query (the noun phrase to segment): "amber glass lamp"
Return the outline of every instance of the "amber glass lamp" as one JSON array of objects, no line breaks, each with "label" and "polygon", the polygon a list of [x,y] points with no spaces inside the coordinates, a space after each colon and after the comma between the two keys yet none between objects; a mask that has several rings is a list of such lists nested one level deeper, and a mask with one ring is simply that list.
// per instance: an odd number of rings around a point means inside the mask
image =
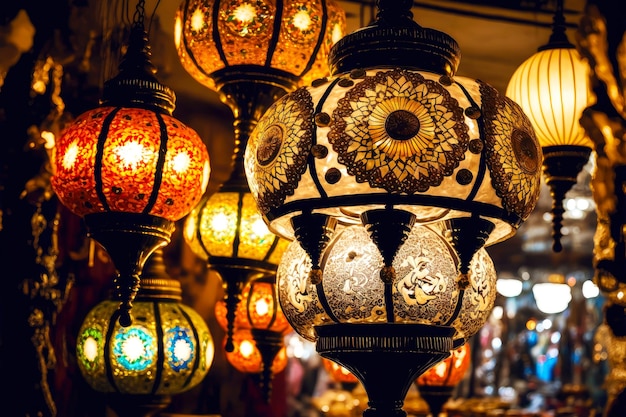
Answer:
[{"label": "amber glass lamp", "polygon": [[353,387],[359,382],[358,378],[347,369],[341,365],[337,363],[326,358],[322,357],[322,364],[324,368],[329,375],[332,380],[344,386]]},{"label": "amber glass lamp", "polygon": [[227,352],[234,348],[232,340],[234,312],[241,297],[241,291],[247,282],[262,276],[274,274],[281,256],[288,242],[271,232],[259,213],[247,182],[243,166],[243,153],[250,134],[261,116],[274,101],[286,93],[295,89],[305,76],[317,78],[328,75],[326,61],[330,47],[344,33],[345,15],[332,0],[292,2],[280,1],[212,1],[186,0],[180,4],[176,19],[176,45],[182,65],[199,83],[219,93],[221,100],[229,106],[234,116],[235,143],[233,157],[233,170],[229,178],[215,194],[205,196],[187,218],[184,235],[192,250],[221,276],[228,309]]},{"label": "amber glass lamp", "polygon": [[133,308],[134,320],[130,326],[124,327],[118,322],[119,312],[117,308],[119,301],[115,296],[98,304],[87,314],[78,333],[76,351],[79,370],[89,385],[95,390],[106,394],[110,405],[120,417],[148,417],[167,407],[172,396],[187,391],[201,382],[208,372],[214,358],[214,346],[212,337],[205,321],[196,311],[181,303],[181,287],[178,281],[169,277],[166,273],[161,250],[157,249],[150,257],[146,263],[142,278],[142,283]]},{"label": "amber glass lamp", "polygon": [[[233,336],[234,349],[230,352],[226,351],[226,357],[229,363],[237,370],[242,373],[261,375],[265,368],[264,359],[261,352],[258,348],[250,329],[238,328]],[[286,347],[282,346],[269,364],[272,375],[281,372],[286,368],[288,361]]]},{"label": "amber glass lamp", "polygon": [[[227,332],[232,331],[231,335],[225,338],[225,344],[231,342],[233,345],[232,349],[226,349],[226,356],[230,363],[238,370],[245,369],[247,373],[259,373],[259,384],[267,401],[271,398],[272,380],[277,368],[284,369],[283,362],[287,358],[284,337],[293,330],[282,311],[276,294],[275,274],[248,282],[242,290],[242,300],[237,306],[234,320],[228,320],[228,308],[226,300],[220,300],[216,303],[215,312],[217,322]],[[253,346],[242,345],[243,340],[251,342]],[[260,361],[256,367],[257,359]]]},{"label": "amber glass lamp", "polygon": [[551,211],[553,218],[553,251],[558,252],[562,251],[561,230],[564,211],[563,200],[566,194],[577,181],[577,177],[588,160],[594,145],[579,122],[583,111],[595,101],[589,82],[589,67],[574,46],[567,38],[563,8],[563,0],[558,0],[553,23],[553,31],[548,43],[540,48],[517,68],[510,80],[506,90],[506,95],[518,103],[527,115],[533,125],[544,154],[543,170],[546,182],[550,189],[553,205]]},{"label": "amber glass lamp", "polygon": [[207,186],[210,172],[207,150],[197,133],[172,116],[175,97],[171,90],[158,82],[154,75],[156,70],[150,61],[150,52],[143,22],[143,9],[140,2],[130,34],[128,49],[120,64],[118,75],[105,83],[100,106],[81,115],[63,132],[54,149],[52,186],[62,204],[84,219],[89,234],[106,249],[117,269],[116,288],[121,311],[120,321],[125,327],[131,324],[130,310],[140,284],[140,276],[143,265],[153,251],[169,242],[177,220],[187,215],[199,201]]},{"label": "amber glass lamp", "polygon": [[451,396],[454,389],[463,379],[471,363],[471,353],[469,344],[464,344],[454,350],[450,356],[437,364],[418,377],[415,383],[421,395],[428,404],[432,417],[438,417],[442,410],[443,406]]}]

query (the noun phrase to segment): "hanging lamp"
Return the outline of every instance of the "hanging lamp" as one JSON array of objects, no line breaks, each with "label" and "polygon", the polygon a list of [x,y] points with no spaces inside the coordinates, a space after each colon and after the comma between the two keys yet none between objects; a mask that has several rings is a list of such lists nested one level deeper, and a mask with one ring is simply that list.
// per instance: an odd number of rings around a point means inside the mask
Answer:
[{"label": "hanging lamp", "polygon": [[[245,167],[250,189],[271,231],[294,240],[308,256],[308,281],[297,280],[281,288],[283,264],[287,275],[303,269],[302,262],[290,266],[285,253],[277,274],[280,304],[295,330],[314,339],[318,353],[345,366],[361,380],[369,396],[368,417],[405,415],[402,405],[410,384],[424,371],[450,354],[456,340],[462,344],[466,337],[452,324],[461,319],[464,293],[473,286],[472,262],[483,247],[510,238],[533,210],[539,195],[542,153],[529,120],[518,105],[484,82],[454,76],[459,62],[459,47],[449,35],[419,26],[412,18],[412,1],[378,1],[375,22],[341,39],[331,50],[329,60],[332,76],[283,96],[265,113],[252,133],[245,154]],[[418,305],[425,300],[418,291],[420,267],[405,281],[394,262],[415,229],[424,230],[426,225],[452,248],[446,253],[427,252],[430,261],[452,272],[439,278],[448,281],[424,310]],[[367,248],[363,245],[344,251],[356,238],[339,239],[354,227],[367,235],[383,262],[358,255]],[[443,320],[437,309],[453,305],[446,298],[460,307]],[[484,300],[495,293],[495,272],[492,287],[477,290]],[[465,325],[481,327],[481,317],[470,316]]]},{"label": "hanging lamp", "polygon": [[212,1],[186,0],[181,3],[177,13],[175,34],[177,49],[183,67],[201,84],[219,93],[221,100],[233,111],[235,140],[232,174],[216,193],[205,196],[187,218],[183,235],[193,251],[221,276],[228,308],[228,321],[226,351],[234,349],[232,338],[235,309],[241,298],[242,288],[253,279],[274,274],[288,242],[270,231],[258,211],[247,182],[243,165],[243,154],[250,134],[260,118],[273,102],[286,93],[292,91],[305,79],[323,77],[329,73],[325,63],[330,47],[345,31],[345,14],[332,0],[294,2],[282,1]]},{"label": "hanging lamp", "polygon": [[[248,282],[242,290],[241,301],[237,306],[235,315],[232,340],[234,347],[232,351],[226,351],[226,357],[238,370],[245,368],[247,373],[259,373],[259,385],[266,401],[270,401],[273,377],[276,372],[284,369],[283,362],[286,366],[286,349],[284,337],[293,330],[282,311],[277,297],[275,274]],[[221,300],[216,303],[215,313],[217,321],[225,331],[232,324],[228,322],[228,306],[226,300]],[[242,344],[244,340],[249,340],[254,344],[253,348]],[[256,354],[261,362],[256,366]],[[242,363],[237,364],[232,361]],[[239,338],[240,342],[235,341]]]},{"label": "hanging lamp", "polygon": [[506,95],[518,103],[529,118],[534,128],[544,154],[543,169],[546,183],[549,187],[552,199],[553,249],[556,253],[562,251],[561,232],[564,211],[563,201],[566,194],[577,181],[577,176],[588,161],[594,145],[579,121],[585,108],[593,104],[594,98],[589,81],[589,67],[571,42],[567,38],[563,6],[563,0],[557,0],[551,35],[547,44],[538,48],[538,52],[531,56],[516,69],[507,86]]},{"label": "hanging lamp", "polygon": [[[246,172],[252,193],[271,230],[288,239],[297,239],[311,255],[315,270],[322,251],[337,223],[363,223],[367,226],[385,259],[382,280],[393,280],[392,259],[414,223],[444,222],[450,233],[450,240],[460,257],[459,283],[466,286],[468,266],[476,249],[510,238],[534,209],[539,195],[542,155],[531,124],[519,106],[484,82],[454,76],[459,60],[458,44],[446,34],[421,27],[413,21],[409,1],[390,3],[381,0],[376,23],[343,38],[332,48],[329,60],[334,78],[313,83],[312,88],[301,88],[279,99],[259,122],[246,149]],[[318,271],[311,278],[319,281]]]},{"label": "hanging lamp", "polygon": [[434,417],[439,417],[445,403],[449,400],[452,395],[454,388],[461,382],[470,366],[471,360],[471,351],[468,343],[463,345],[453,350],[450,356],[437,364],[418,377],[415,382],[422,397],[428,403],[431,415]]},{"label": "hanging lamp", "polygon": [[78,332],[76,354],[79,370],[89,385],[96,391],[105,393],[109,404],[116,412],[119,417],[149,417],[167,407],[171,401],[171,396],[184,392],[199,384],[208,373],[214,357],[214,346],[211,334],[205,321],[196,311],[182,303],[180,283],[167,275],[161,249],[156,249],[147,261],[142,277],[142,282],[133,310],[135,318],[129,327],[120,326],[117,295],[96,305],[86,316]]},{"label": "hanging lamp", "polygon": [[156,70],[151,62],[147,34],[144,29],[144,1],[138,1],[127,50],[119,66],[119,74],[105,82],[100,106],[81,115],[65,130],[57,141],[54,149],[52,186],[62,204],[84,219],[88,234],[105,248],[117,269],[116,290],[120,304],[120,324],[128,327],[132,321],[130,313],[133,301],[139,288],[141,271],[146,260],[154,250],[167,244],[175,227],[175,222],[188,214],[199,201],[207,186],[210,170],[207,149],[197,133],[172,116],[175,99],[173,91],[158,82],[155,76]]}]

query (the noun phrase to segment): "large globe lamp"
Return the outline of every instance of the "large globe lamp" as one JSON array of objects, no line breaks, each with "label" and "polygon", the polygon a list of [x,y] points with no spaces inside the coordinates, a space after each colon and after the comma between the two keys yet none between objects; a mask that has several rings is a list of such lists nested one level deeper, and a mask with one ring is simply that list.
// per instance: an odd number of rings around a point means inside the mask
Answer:
[{"label": "large globe lamp", "polygon": [[143,3],[139,2],[131,32],[127,51],[119,66],[119,74],[105,83],[100,106],[81,115],[66,129],[57,141],[54,149],[52,186],[62,204],[84,219],[88,234],[104,247],[110,256],[118,272],[115,283],[120,309],[119,319],[122,325],[130,326],[132,303],[139,289],[141,271],[146,260],[154,250],[167,244],[175,227],[175,222],[188,214],[199,201],[207,186],[210,172],[208,155],[205,145],[197,133],[172,116],[175,98],[173,91],[158,82],[155,76],[156,70],[150,61],[150,51],[143,21],[144,17]]},{"label": "large globe lamp", "polygon": [[[283,96],[265,113],[252,133],[245,154],[246,175],[253,195],[271,231],[298,243],[308,259],[306,277],[288,278],[286,287],[278,280],[281,304],[293,327],[314,340],[319,354],[338,362],[360,378],[370,398],[366,416],[403,416],[402,402],[411,384],[422,372],[451,354],[455,343],[461,344],[483,325],[496,285],[483,285],[489,279],[474,277],[473,264],[485,247],[510,238],[535,208],[540,188],[542,153],[531,124],[519,106],[486,83],[455,75],[460,56],[457,43],[446,34],[419,26],[412,18],[412,1],[378,1],[376,22],[341,39],[331,50],[329,60],[332,76]],[[397,258],[413,232],[425,235],[420,252],[412,252],[412,261]],[[475,311],[463,300],[471,295],[483,300],[484,310]],[[366,236],[380,258],[375,258],[359,236]],[[279,269],[289,260],[285,253]],[[426,257],[427,268],[418,257]],[[412,269],[408,275],[400,267]]]}]

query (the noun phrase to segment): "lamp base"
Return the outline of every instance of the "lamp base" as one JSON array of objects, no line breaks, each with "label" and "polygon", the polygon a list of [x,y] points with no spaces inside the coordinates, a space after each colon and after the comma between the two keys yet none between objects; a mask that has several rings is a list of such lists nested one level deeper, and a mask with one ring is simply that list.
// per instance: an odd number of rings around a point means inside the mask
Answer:
[{"label": "lamp base", "polygon": [[171,402],[171,396],[167,395],[144,395],[122,394],[110,394],[107,399],[108,406],[117,414],[117,417],[151,417],[155,416],[161,411],[168,407]]},{"label": "lamp base", "polygon": [[456,329],[451,327],[420,324],[390,323],[370,323],[364,324],[337,323],[315,327],[318,336],[316,350],[321,356],[336,362],[352,372],[362,383],[368,395],[368,408],[363,412],[363,417],[404,417],[407,413],[402,409],[407,392],[418,376],[437,363],[449,356],[453,346],[452,338]]},{"label": "lamp base", "polygon": [[118,273],[115,285],[115,299],[120,299],[120,324],[125,327],[131,325],[130,311],[134,300],[139,289],[141,272],[146,261],[155,250],[169,243],[176,224],[167,219],[151,215],[144,214],[113,212],[86,214],[84,220],[89,236],[96,240],[108,253]]}]

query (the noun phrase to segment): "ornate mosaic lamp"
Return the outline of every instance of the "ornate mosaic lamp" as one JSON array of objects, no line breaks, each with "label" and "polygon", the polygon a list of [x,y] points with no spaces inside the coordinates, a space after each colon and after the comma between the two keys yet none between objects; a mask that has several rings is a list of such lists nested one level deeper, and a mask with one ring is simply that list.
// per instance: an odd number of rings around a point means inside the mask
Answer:
[{"label": "ornate mosaic lamp", "polygon": [[585,108],[592,104],[594,99],[589,80],[589,67],[572,43],[567,39],[563,7],[563,0],[558,0],[553,22],[552,33],[547,44],[538,48],[538,52],[531,56],[518,67],[511,78],[505,94],[521,106],[533,125],[544,154],[543,169],[546,183],[550,188],[553,203],[551,211],[553,218],[553,250],[559,253],[562,249],[561,239],[562,235],[561,230],[564,212],[563,201],[566,194],[577,181],[577,177],[588,160],[594,145],[579,121]]},{"label": "ornate mosaic lamp", "polygon": [[130,34],[128,49],[119,66],[119,74],[105,83],[100,106],[81,115],[63,132],[54,149],[52,186],[62,204],[84,219],[89,235],[104,247],[112,259],[118,272],[115,285],[121,310],[120,321],[123,326],[129,326],[132,322],[130,311],[140,285],[141,270],[146,260],[154,250],[167,244],[175,227],[175,222],[188,214],[199,201],[208,183],[210,170],[207,149],[197,133],[172,116],[175,98],[174,93],[155,78],[156,69],[149,60],[150,52],[144,25],[143,2],[139,2]]},{"label": "ornate mosaic lamp", "polygon": [[[459,60],[458,44],[446,34],[419,26],[412,18],[411,1],[380,1],[375,23],[343,38],[332,48],[329,59],[332,77],[313,82],[311,87],[297,89],[278,100],[259,121],[250,138],[245,155],[246,175],[254,198],[270,229],[299,247],[307,256],[284,253],[277,275],[281,306],[293,328],[315,343],[320,355],[338,362],[360,378],[370,398],[367,416],[403,416],[402,403],[409,387],[422,372],[451,354],[455,342],[461,344],[484,324],[489,297],[495,297],[495,271],[491,287],[474,284],[488,279],[474,277],[473,262],[482,257],[481,268],[487,269],[485,246],[510,238],[535,207],[540,189],[542,154],[531,124],[518,105],[482,81],[454,76]],[[408,261],[399,255],[414,233],[422,251],[412,250]],[[481,296],[485,309],[468,313],[477,306],[463,300],[471,295]]]},{"label": "ornate mosaic lamp", "polygon": [[[232,341],[234,346],[234,350],[226,350],[226,356],[230,363],[237,369],[247,373],[258,373],[260,377],[259,384],[267,401],[271,398],[273,374],[285,368],[287,359],[284,338],[292,329],[281,309],[276,291],[275,274],[248,282],[242,291],[242,301],[237,305],[235,318],[232,322],[228,322],[228,309],[227,300],[221,300],[216,303],[216,318],[221,327],[227,331],[232,324],[233,330]],[[254,346],[247,346],[245,341],[251,342]]]},{"label": "ornate mosaic lamp", "polygon": [[280,1],[212,1],[186,0],[179,6],[176,23],[176,43],[182,66],[202,85],[218,92],[222,101],[230,107],[234,116],[235,145],[233,159],[233,170],[229,178],[216,193],[204,197],[187,219],[184,235],[192,250],[220,274],[223,281],[228,310],[228,322],[226,352],[234,348],[232,339],[234,314],[243,287],[247,282],[265,275],[273,275],[288,242],[271,232],[258,212],[247,182],[243,166],[243,155],[250,133],[262,115],[276,99],[295,88],[306,77],[321,77],[328,74],[326,61],[330,47],[344,33],[345,15],[332,0],[292,2]]},{"label": "ornate mosaic lamp", "polygon": [[465,341],[479,330],[486,321],[495,303],[497,273],[485,249],[480,249],[473,258],[470,270],[470,284],[467,289],[461,290],[456,283],[458,259],[450,243],[437,231],[429,226],[415,225],[394,259],[397,280],[389,286],[380,280],[380,272],[384,266],[383,258],[363,226],[355,225],[337,231],[329,243],[320,266],[323,271],[323,283],[313,284],[308,277],[313,263],[297,241],[292,242],[283,257],[277,273],[278,296],[284,313],[294,329],[305,339],[316,342],[316,347],[321,356],[336,361],[355,375],[363,384],[369,396],[371,407],[388,411],[388,406],[398,413],[408,389],[418,375],[449,355],[455,346],[463,345]]},{"label": "ornate mosaic lamp", "polygon": [[412,21],[409,1],[389,3],[381,0],[376,24],[343,38],[332,48],[329,60],[334,78],[313,83],[313,87],[299,89],[278,100],[259,122],[246,149],[246,172],[252,193],[271,230],[288,239],[296,238],[310,253],[316,270],[319,256],[337,222],[366,224],[385,259],[386,267],[382,272],[392,280],[391,263],[395,252],[414,223],[445,222],[460,260],[459,282],[466,286],[469,262],[478,248],[510,238],[533,209],[538,199],[541,171],[542,153],[529,120],[518,105],[484,82],[454,76],[459,60],[459,46],[446,34],[421,27]]},{"label": "ornate mosaic lamp", "polygon": [[119,324],[118,297],[103,301],[94,307],[85,318],[78,333],[76,350],[79,369],[87,382],[94,390],[107,394],[109,403],[119,417],[148,417],[167,407],[172,396],[188,390],[199,384],[208,372],[213,360],[214,346],[212,337],[205,321],[195,310],[181,303],[181,287],[178,281],[169,277],[166,273],[161,250],[157,249],[146,263],[133,311],[135,318],[130,326],[124,327]]},{"label": "ornate mosaic lamp", "polygon": [[450,356],[437,364],[418,377],[415,383],[419,390],[420,394],[429,405],[431,415],[434,417],[440,416],[443,406],[450,398],[455,387],[461,382],[470,366],[471,360],[471,354],[469,344],[465,344],[453,350]]}]

